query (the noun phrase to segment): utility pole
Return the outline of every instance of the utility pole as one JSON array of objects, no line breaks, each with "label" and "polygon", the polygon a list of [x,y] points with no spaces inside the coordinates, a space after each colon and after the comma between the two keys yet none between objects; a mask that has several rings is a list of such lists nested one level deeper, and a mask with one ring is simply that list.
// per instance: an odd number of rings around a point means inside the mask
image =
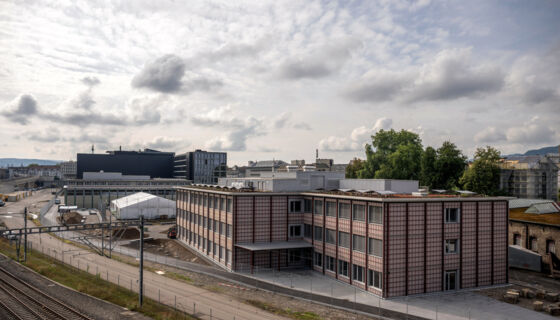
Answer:
[{"label": "utility pole", "polygon": [[24,262],[26,261],[27,251],[27,207],[25,207],[24,210],[24,247]]},{"label": "utility pole", "polygon": [[[110,220],[109,229],[109,258],[112,258],[112,236],[113,238],[112,228],[111,223],[112,225],[112,214],[110,210],[110,208],[109,210]],[[103,215],[105,215],[107,211],[108,210],[106,209],[111,207],[110,206],[109,201],[107,205],[105,208],[102,209],[104,210]]]},{"label": "utility pole", "polygon": [[139,306],[142,307],[143,301],[143,252],[144,244],[143,246],[144,238],[144,217],[142,214],[140,217],[140,250],[139,277]]}]

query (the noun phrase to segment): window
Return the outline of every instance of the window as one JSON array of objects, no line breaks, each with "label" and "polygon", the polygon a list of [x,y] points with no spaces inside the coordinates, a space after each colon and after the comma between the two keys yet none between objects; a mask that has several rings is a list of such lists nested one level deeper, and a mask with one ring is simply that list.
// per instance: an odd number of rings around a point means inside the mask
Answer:
[{"label": "window", "polygon": [[514,234],[513,237],[513,244],[518,246],[522,246],[522,244],[521,235],[519,234]]},{"label": "window", "polygon": [[312,200],[310,199],[304,199],[304,212],[308,212],[310,213],[312,209],[311,207],[312,205]]},{"label": "window", "polygon": [[378,289],[382,289],[382,272],[372,270],[368,270],[368,285]]},{"label": "window", "polygon": [[342,247],[349,248],[350,246],[350,237],[349,233],[339,231],[339,238],[338,245]]},{"label": "window", "polygon": [[214,255],[215,255],[219,254],[218,249],[218,245],[215,241],[214,243],[213,248],[214,252],[213,250]]},{"label": "window", "polygon": [[351,213],[351,208],[350,204],[346,203],[339,203],[339,218],[350,219]]},{"label": "window", "polygon": [[222,235],[226,234],[225,233],[225,224],[224,222],[220,222],[219,225],[219,233]]},{"label": "window", "polygon": [[369,241],[368,248],[368,254],[376,256],[382,257],[383,249],[383,244],[382,240],[378,239],[370,238],[367,240]]},{"label": "window", "polygon": [[382,207],[378,206],[369,206],[368,209],[368,221],[369,223],[382,224],[383,220]]},{"label": "window", "polygon": [[336,231],[331,229],[326,229],[326,237],[325,242],[328,243],[332,244],[336,244]]},{"label": "window", "polygon": [[230,263],[231,261],[231,250],[227,249],[226,252],[226,263]]},{"label": "window", "polygon": [[327,200],[326,205],[326,216],[336,217],[336,203],[334,202],[328,202]]},{"label": "window", "polygon": [[231,238],[232,236],[232,225],[230,224],[227,225],[226,233],[226,237]]},{"label": "window", "polygon": [[339,260],[338,263],[338,273],[341,275],[348,277],[348,263],[347,261]]},{"label": "window", "polygon": [[458,223],[459,221],[459,216],[460,212],[459,208],[445,208],[445,223]]},{"label": "window", "polygon": [[312,236],[312,226],[308,224],[304,224],[304,237],[307,238],[311,238]]},{"label": "window", "polygon": [[289,237],[301,237],[302,235],[302,225],[290,225],[289,228]]},{"label": "window", "polygon": [[313,210],[314,214],[322,215],[323,213],[323,201],[321,200],[315,200],[314,203],[314,208]]},{"label": "window", "polygon": [[219,259],[223,259],[224,248],[223,246],[219,246]]},{"label": "window", "polygon": [[314,252],[314,265],[320,267],[322,267],[322,263],[323,257],[322,253],[316,252]]},{"label": "window", "polygon": [[214,197],[214,205],[213,205],[215,209],[218,209],[218,197]]},{"label": "window", "polygon": [[225,210],[225,200],[224,198],[220,198],[220,202],[219,209],[221,210]]},{"label": "window", "polygon": [[353,215],[353,220],[360,221],[365,221],[365,206],[360,204],[354,204],[353,206],[352,217]]},{"label": "window", "polygon": [[323,241],[323,228],[319,226],[314,226],[314,240],[319,241]]},{"label": "window", "polygon": [[537,239],[536,237],[530,237],[529,240],[529,249],[535,251],[537,251],[538,250]]},{"label": "window", "polygon": [[213,228],[213,226],[214,220],[210,218],[208,222],[209,222],[208,224],[208,228],[211,232]]},{"label": "window", "polygon": [[288,251],[288,261],[289,263],[293,263],[301,261],[301,250],[299,249],[293,249]]},{"label": "window", "polygon": [[328,270],[334,272],[335,270],[335,258],[334,258],[330,256],[325,256],[325,266],[326,270]]},{"label": "window", "polygon": [[232,212],[232,203],[233,203],[232,199],[227,199],[227,212]]},{"label": "window", "polygon": [[214,200],[213,200],[214,198],[213,197],[209,197],[209,201],[208,204],[209,208],[213,208],[213,204]]},{"label": "window", "polygon": [[353,264],[352,269],[352,279],[359,282],[364,282],[364,268],[361,266]]},{"label": "window", "polygon": [[289,200],[289,212],[292,213],[300,213],[302,209],[302,201],[300,200]]},{"label": "window", "polygon": [[550,254],[551,253],[555,254],[555,242],[556,241],[548,239],[550,240],[546,240],[546,254]]},{"label": "window", "polygon": [[365,237],[363,236],[357,235],[353,235],[353,242],[352,249],[356,251],[363,252],[365,252]]},{"label": "window", "polygon": [[448,254],[453,254],[458,253],[458,240],[456,239],[447,239],[449,240],[445,240],[445,253]]}]

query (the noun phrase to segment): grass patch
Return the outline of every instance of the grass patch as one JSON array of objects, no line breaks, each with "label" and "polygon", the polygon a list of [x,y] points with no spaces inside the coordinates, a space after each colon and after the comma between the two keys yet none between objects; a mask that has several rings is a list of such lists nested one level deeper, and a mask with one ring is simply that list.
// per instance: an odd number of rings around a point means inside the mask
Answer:
[{"label": "grass patch", "polygon": [[[77,269],[57,261],[34,250],[33,250],[24,264],[45,277],[81,292],[113,303],[156,319],[192,319],[196,319],[183,313],[177,312],[172,308],[158,303],[152,299],[144,298],[144,305],[139,309],[138,302],[138,295],[131,291],[104,280],[99,277]],[[16,250],[4,239],[0,239],[0,252],[16,260]]]},{"label": "grass patch", "polygon": [[288,308],[284,309],[276,307],[268,303],[256,300],[246,300],[245,302],[248,304],[269,312],[279,315],[288,317],[293,319],[302,320],[320,320],[321,318],[316,314],[312,312],[307,312],[295,311]]}]

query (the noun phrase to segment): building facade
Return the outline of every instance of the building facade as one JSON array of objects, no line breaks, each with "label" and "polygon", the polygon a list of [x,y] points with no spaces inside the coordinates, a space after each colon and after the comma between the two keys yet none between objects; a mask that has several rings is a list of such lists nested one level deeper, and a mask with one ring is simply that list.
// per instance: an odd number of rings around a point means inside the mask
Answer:
[{"label": "building facade", "polygon": [[105,154],[91,154],[77,153],[77,178],[82,180],[84,172],[97,172],[101,171],[108,172],[119,172],[125,175],[147,175],[153,178],[173,178],[174,153],[170,152],[161,152],[154,150],[146,149],[143,151],[110,151]]},{"label": "building facade", "polygon": [[546,156],[521,156],[517,157],[511,157],[501,163],[500,189],[512,196],[520,198],[539,199],[548,199],[558,201],[558,168],[553,158]]},{"label": "building facade", "polygon": [[256,269],[308,268],[384,297],[391,297],[507,283],[507,221],[508,203],[506,198],[472,197],[461,197],[453,195],[421,196],[398,194],[389,191],[355,190],[278,192],[240,187],[202,187],[193,186],[177,188],[177,215],[178,239],[222,267],[232,271],[251,272]]},{"label": "building facade", "polygon": [[173,174],[175,178],[190,180],[194,183],[213,184],[217,184],[219,178],[226,177],[227,169],[227,153],[223,152],[210,152],[196,149],[195,151],[176,155],[174,159],[174,170]]},{"label": "building facade", "polygon": [[77,175],[77,162],[75,161],[65,161],[67,162],[62,162],[60,165],[61,174],[63,179],[76,179]]}]

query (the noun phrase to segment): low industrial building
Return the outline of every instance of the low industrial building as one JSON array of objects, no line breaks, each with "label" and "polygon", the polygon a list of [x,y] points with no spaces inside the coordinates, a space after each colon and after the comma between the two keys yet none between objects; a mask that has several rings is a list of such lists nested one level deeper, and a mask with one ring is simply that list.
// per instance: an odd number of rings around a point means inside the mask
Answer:
[{"label": "low industrial building", "polygon": [[236,178],[220,179],[218,186],[198,185],[177,188],[177,214],[178,239],[218,265],[230,271],[253,272],[255,268],[265,269],[308,268],[383,297],[392,297],[508,283],[507,252],[508,243],[507,230],[508,198],[461,194],[430,194],[418,190],[418,181],[344,179],[344,173],[330,172],[297,171],[271,174],[265,177],[240,179]]},{"label": "low industrial building", "polygon": [[121,220],[132,219],[138,219],[142,216],[147,219],[164,219],[175,218],[176,214],[176,202],[165,198],[142,192],[140,192],[111,201],[110,208],[111,212],[116,218]]},{"label": "low industrial building", "polygon": [[149,176],[131,176],[108,172],[102,173],[85,173],[86,179],[76,179],[66,180],[63,188],[65,205],[75,205],[81,208],[95,208],[101,210],[108,207],[111,201],[123,197],[139,192],[143,192],[175,201],[175,187],[189,185],[190,181],[179,179],[150,179]]},{"label": "low industrial building", "polygon": [[548,271],[548,265],[550,261],[550,253],[558,255],[560,253],[556,249],[556,242],[560,241],[560,206],[556,203],[552,201],[529,199],[515,199],[510,201],[509,218],[509,244],[530,250],[538,254],[542,259],[543,271]]}]

